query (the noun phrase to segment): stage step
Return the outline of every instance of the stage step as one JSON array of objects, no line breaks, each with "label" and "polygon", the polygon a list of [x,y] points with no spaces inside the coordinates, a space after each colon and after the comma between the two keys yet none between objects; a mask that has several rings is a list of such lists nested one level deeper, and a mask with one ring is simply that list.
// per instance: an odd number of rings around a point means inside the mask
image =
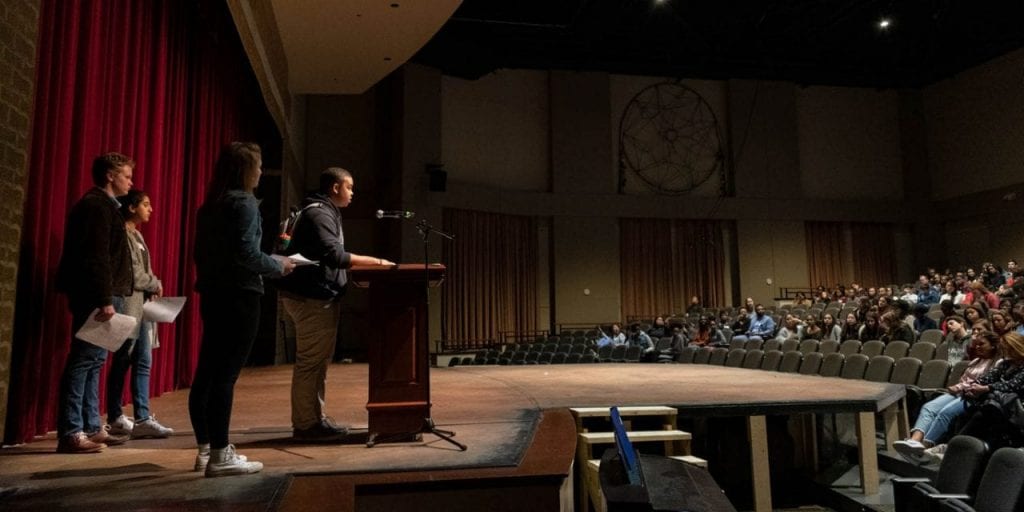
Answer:
[{"label": "stage step", "polygon": [[[656,405],[654,406],[628,406],[618,407],[619,414],[622,418],[629,439],[635,443],[663,442],[665,455],[706,467],[706,461],[690,455],[690,443],[692,435],[677,428],[678,410],[673,407]],[[597,421],[611,417],[611,407],[574,407],[569,409],[575,419],[578,434],[577,453],[577,464],[581,487],[578,493],[579,500],[577,510],[589,510],[592,505],[597,512],[605,512],[605,506],[597,476],[600,459],[594,460],[594,445],[611,444],[615,442],[613,432],[589,432],[585,420]],[[645,430],[631,431],[633,421],[640,418],[655,418],[660,424],[661,430]]]},{"label": "stage step", "polygon": [[[639,431],[627,432],[627,436],[631,442],[675,441],[689,441],[693,438],[690,433],[679,430],[652,430],[650,431]],[[615,442],[614,432],[582,432],[578,434],[581,441],[588,445],[599,444],[610,444]]]}]

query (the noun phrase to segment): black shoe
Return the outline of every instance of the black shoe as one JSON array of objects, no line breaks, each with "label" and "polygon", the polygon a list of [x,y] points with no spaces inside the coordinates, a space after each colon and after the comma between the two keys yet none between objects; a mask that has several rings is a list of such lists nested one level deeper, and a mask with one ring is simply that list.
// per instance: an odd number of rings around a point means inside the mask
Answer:
[{"label": "black shoe", "polygon": [[342,426],[337,426],[325,419],[308,429],[293,429],[293,438],[297,441],[319,443],[328,443],[339,442],[345,439],[348,434],[348,429]]}]

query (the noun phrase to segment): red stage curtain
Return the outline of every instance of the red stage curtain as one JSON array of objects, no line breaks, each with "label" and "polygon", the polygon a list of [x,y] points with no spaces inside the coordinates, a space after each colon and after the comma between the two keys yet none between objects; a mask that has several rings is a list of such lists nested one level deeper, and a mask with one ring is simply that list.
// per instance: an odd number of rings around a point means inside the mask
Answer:
[{"label": "red stage curtain", "polygon": [[191,383],[200,332],[192,283],[191,253],[193,218],[212,169],[217,147],[236,138],[257,138],[257,132],[266,132],[269,120],[225,4],[218,2],[140,2],[133,0],[78,1],[42,0],[41,5],[34,123],[19,272],[11,387],[7,416],[5,443],[23,443],[54,428],[59,380],[69,347],[70,319],[65,298],[54,292],[53,279],[60,254],[67,211],[92,184],[89,171],[92,158],[105,151],[120,151],[136,159],[135,186],[150,193],[155,209],[152,220],[143,230],[152,252],[154,270],[163,281],[166,295],[188,294],[190,303],[177,324],[160,326],[161,347],[154,351],[151,386],[153,396]]}]

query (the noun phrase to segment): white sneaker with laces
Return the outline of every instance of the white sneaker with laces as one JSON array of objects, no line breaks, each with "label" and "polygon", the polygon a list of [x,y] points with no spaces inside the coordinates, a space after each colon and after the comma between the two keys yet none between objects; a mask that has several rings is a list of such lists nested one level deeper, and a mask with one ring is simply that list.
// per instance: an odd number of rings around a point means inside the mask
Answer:
[{"label": "white sneaker with laces", "polygon": [[922,463],[922,456],[926,448],[924,444],[918,441],[911,439],[893,442],[894,449],[902,456],[911,463],[918,464]]},{"label": "white sneaker with laces", "polygon": [[923,450],[923,457],[932,462],[941,464],[943,460],[947,445],[945,444],[940,444],[930,448]]},{"label": "white sneaker with laces", "polygon": [[256,473],[263,469],[263,464],[255,461],[248,461],[246,458],[236,454],[234,446],[229,444],[225,449],[211,450],[209,460],[205,472],[205,477],[213,477]]},{"label": "white sneaker with laces", "polygon": [[[194,471],[199,472],[205,471],[211,457],[209,445],[206,445],[205,448],[200,448],[195,460],[194,467]],[[243,461],[247,460],[247,456],[235,453],[237,458]]]},{"label": "white sneaker with laces", "polygon": [[152,415],[148,419],[135,423],[134,427],[131,433],[133,439],[148,438],[167,438],[173,434],[173,429],[163,426]]},{"label": "white sneaker with laces", "polygon": [[131,436],[134,426],[134,422],[130,419],[123,415],[122,415],[112,422],[108,422],[110,427],[108,432],[112,435],[121,436]]}]

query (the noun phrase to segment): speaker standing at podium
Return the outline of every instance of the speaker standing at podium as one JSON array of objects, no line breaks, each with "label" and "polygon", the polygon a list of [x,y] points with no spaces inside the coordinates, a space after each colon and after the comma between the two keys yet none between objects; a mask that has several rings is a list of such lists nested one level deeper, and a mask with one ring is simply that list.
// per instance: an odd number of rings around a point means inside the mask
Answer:
[{"label": "speaker standing at podium", "polygon": [[347,435],[347,428],[336,424],[323,413],[326,372],[334,354],[340,310],[340,298],[344,294],[347,281],[346,269],[354,265],[395,265],[386,259],[347,252],[344,243],[341,209],[349,205],[354,195],[354,179],[347,170],[332,166],[321,173],[319,191],[304,200],[299,218],[294,225],[287,254],[299,253],[320,264],[302,266],[278,283],[285,311],[295,324],[296,336],[296,352],[291,392],[293,437],[300,442],[338,442]]}]

